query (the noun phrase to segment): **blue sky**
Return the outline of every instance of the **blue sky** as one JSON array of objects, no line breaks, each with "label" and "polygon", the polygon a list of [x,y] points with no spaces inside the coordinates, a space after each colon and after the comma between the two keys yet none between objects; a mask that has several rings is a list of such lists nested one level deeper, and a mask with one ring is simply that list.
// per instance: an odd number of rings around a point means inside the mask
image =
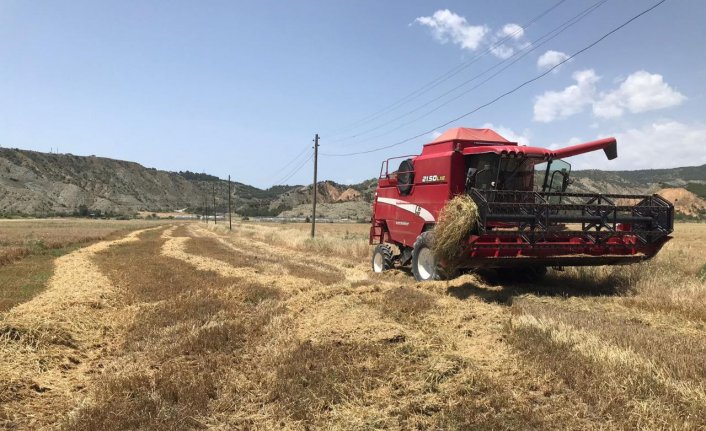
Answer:
[{"label": "blue sky", "polygon": [[[597,1],[566,0],[528,27],[521,27],[559,1],[302,1],[298,2],[174,1],[0,1],[0,146],[117,158],[161,169],[206,172],[266,188],[302,166],[286,183],[311,182],[311,161],[303,165],[314,134],[321,134],[321,153],[346,153],[388,145],[434,128],[531,78],[657,1],[609,0],[543,46],[538,39]],[[544,78],[454,124],[469,127],[493,127],[508,138],[537,146],[555,147],[611,135],[619,139],[619,158],[609,162],[598,155],[571,160],[575,168],[634,169],[706,164],[705,31],[706,1],[671,0]],[[319,178],[353,183],[376,175],[383,158],[419,152],[433,133],[384,151],[352,157],[320,157]],[[421,119],[420,115],[480,81],[463,86],[423,110],[420,106],[501,62],[504,66],[526,52],[525,56],[489,81]],[[388,106],[459,65],[474,62],[448,81],[371,121],[349,126]]]}]

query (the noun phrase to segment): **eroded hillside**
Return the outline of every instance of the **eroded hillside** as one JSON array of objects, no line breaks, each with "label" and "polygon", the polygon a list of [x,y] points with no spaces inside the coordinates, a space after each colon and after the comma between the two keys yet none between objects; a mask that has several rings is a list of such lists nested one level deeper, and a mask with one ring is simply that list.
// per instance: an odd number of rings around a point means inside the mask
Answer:
[{"label": "eroded hillside", "polygon": [[[113,214],[131,214],[140,211],[158,212],[186,209],[200,214],[205,209],[211,214],[214,203],[219,213],[227,210],[228,185],[226,181],[205,173],[181,172],[169,172],[145,167],[137,163],[92,156],[79,156],[0,148],[0,214],[59,215],[99,212]],[[634,171],[607,171],[590,170],[574,172],[570,192],[651,194],[664,189],[680,189],[679,195],[689,196],[689,205],[684,200],[676,210],[690,216],[702,215],[706,206],[706,165],[698,167]],[[312,200],[312,185],[282,185],[262,189],[235,181],[232,185],[233,207],[236,213],[251,216],[275,216],[302,217],[310,215],[309,206]],[[357,184],[345,185],[329,181],[318,182],[317,201],[324,205],[322,214],[330,218],[367,219],[376,184],[375,178]]]}]

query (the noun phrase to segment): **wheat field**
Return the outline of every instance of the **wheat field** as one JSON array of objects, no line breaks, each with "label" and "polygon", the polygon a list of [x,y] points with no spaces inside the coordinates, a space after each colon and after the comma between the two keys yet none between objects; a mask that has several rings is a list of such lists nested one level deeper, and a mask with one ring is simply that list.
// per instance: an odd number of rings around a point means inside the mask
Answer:
[{"label": "wheat field", "polygon": [[82,246],[106,239],[115,238],[134,230],[159,224],[159,221],[129,220],[67,219],[45,219],[41,220],[25,219],[6,219],[0,221],[0,312],[7,310],[19,303],[27,301],[44,288],[53,270],[53,262],[58,257],[71,252]]},{"label": "wheat field", "polygon": [[309,238],[309,225],[237,223],[231,233],[221,224],[184,223],[144,228],[91,244],[55,258],[44,291],[0,314],[0,424],[6,429],[99,430],[296,430],[319,429],[349,430],[644,429],[705,429],[706,419],[706,224],[679,224],[673,239],[654,260],[636,266],[553,270],[541,284],[506,284],[490,274],[467,274],[448,282],[416,283],[406,270],[373,275],[369,268],[368,225],[319,224],[315,241]]}]

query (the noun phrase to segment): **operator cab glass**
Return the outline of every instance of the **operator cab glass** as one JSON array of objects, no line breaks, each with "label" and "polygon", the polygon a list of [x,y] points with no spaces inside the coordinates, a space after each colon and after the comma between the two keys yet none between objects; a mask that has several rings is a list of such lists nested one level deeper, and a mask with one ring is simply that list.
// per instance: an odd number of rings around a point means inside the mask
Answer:
[{"label": "operator cab glass", "polygon": [[562,160],[553,160],[550,164],[545,181],[546,187],[546,191],[553,192],[564,192],[569,184],[569,176],[571,168],[570,164]]},{"label": "operator cab glass", "polygon": [[507,190],[530,191],[532,190],[533,175],[535,159],[523,157],[521,158],[500,158],[497,187],[498,190]]},{"label": "operator cab glass", "polygon": [[[539,192],[560,193],[565,192],[571,181],[570,178],[571,166],[568,162],[559,159],[535,165],[534,178],[534,190]],[[546,199],[551,203],[561,203],[561,196],[550,196]]]},{"label": "operator cab glass", "polygon": [[532,191],[534,180],[534,167],[537,162],[542,161],[542,159],[523,157],[507,157],[492,153],[466,156],[466,190],[473,188],[484,190],[507,190]]},{"label": "operator cab glass", "polygon": [[541,192],[551,192],[556,193],[565,192],[570,182],[571,165],[565,161],[559,159],[535,165],[535,169],[534,174],[535,178],[534,185],[534,190]]},{"label": "operator cab glass", "polygon": [[466,156],[465,160],[466,164],[466,189],[475,188],[483,190],[488,190],[494,188],[497,175],[497,167],[499,156],[493,153],[481,154]]}]

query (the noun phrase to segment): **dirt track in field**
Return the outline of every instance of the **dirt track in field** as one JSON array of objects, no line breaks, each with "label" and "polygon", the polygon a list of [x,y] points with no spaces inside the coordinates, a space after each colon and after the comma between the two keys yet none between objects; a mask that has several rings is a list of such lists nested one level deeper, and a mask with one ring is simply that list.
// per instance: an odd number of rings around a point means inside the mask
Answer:
[{"label": "dirt track in field", "polygon": [[[147,429],[411,429],[591,429],[632,427],[698,429],[706,423],[705,352],[706,325],[688,310],[679,309],[682,299],[655,308],[655,298],[586,292],[568,297],[550,283],[531,295],[527,286],[500,286],[468,274],[450,282],[415,283],[409,274],[399,271],[373,275],[359,248],[309,242],[295,232],[268,226],[240,225],[234,234],[197,224],[160,228],[156,236],[137,231],[120,240],[102,242],[59,258],[47,291],[10,311],[0,321],[0,422],[10,429],[116,429],[140,427]],[[178,291],[161,290],[155,298],[133,293],[151,289],[152,280],[139,278],[141,261],[129,262],[135,273],[125,277],[110,267],[112,258],[95,259],[114,249],[116,262],[148,243],[156,251],[150,275],[168,278]],[[140,422],[121,423],[119,417],[96,422],[90,413],[129,403],[144,390],[155,404]],[[184,401],[159,385],[181,384],[176,377],[164,383],[159,373],[166,363],[181,367],[174,374],[198,386],[213,385],[200,402]],[[194,356],[194,341],[186,351],[178,343],[213,332],[213,328],[242,328],[231,334],[221,332]],[[169,310],[217,301],[221,305],[195,319]],[[179,276],[189,271],[210,281],[192,289]],[[664,351],[649,348],[659,339],[670,340]],[[253,289],[269,292],[267,298],[251,300]],[[219,344],[232,345],[234,335],[243,338],[226,351],[219,351]],[[698,282],[688,291],[701,295]],[[260,322],[251,335],[252,321]]]}]

